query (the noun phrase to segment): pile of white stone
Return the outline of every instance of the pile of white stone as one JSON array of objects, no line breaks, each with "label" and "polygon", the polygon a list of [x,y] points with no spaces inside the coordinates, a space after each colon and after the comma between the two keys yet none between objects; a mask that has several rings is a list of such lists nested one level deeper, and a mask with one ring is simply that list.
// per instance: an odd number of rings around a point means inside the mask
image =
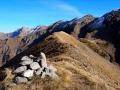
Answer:
[{"label": "pile of white stone", "polygon": [[33,56],[34,55],[26,56],[22,57],[20,64],[20,66],[16,68],[13,72],[15,75],[14,82],[18,84],[21,83],[25,83],[29,81],[29,79],[30,81],[32,77],[37,75],[38,77],[38,74],[41,78],[45,78],[46,75],[49,76],[53,79],[58,79],[58,77],[56,73],[57,69],[55,68],[51,65],[47,65],[46,58],[45,54],[41,52],[40,54],[40,58],[39,56],[38,58]]}]

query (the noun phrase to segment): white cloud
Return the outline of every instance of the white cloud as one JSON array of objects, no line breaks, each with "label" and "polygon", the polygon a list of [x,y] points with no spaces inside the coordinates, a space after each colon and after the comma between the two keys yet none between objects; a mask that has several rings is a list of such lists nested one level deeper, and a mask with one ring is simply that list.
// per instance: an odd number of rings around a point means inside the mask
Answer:
[{"label": "white cloud", "polygon": [[58,8],[65,11],[75,15],[78,16],[82,16],[82,12],[81,14],[80,11],[75,7],[66,3],[59,3],[57,6]]},{"label": "white cloud", "polygon": [[69,14],[76,16],[83,16],[83,15],[79,10],[78,8],[65,2],[58,0],[45,0],[47,1],[42,1],[41,3],[50,7],[51,8],[55,8],[59,10],[57,11],[62,10]]}]

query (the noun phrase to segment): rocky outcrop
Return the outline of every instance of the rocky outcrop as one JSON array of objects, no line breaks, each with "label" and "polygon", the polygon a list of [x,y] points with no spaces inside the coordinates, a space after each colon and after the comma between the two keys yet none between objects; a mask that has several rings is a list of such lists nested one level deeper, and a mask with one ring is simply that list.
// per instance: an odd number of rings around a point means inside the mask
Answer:
[{"label": "rocky outcrop", "polygon": [[38,58],[32,55],[31,54],[28,58],[28,56],[24,56],[21,58],[21,62],[19,67],[16,68],[13,72],[15,75],[14,82],[18,84],[21,83],[25,83],[34,76],[37,75],[38,77],[38,75],[42,77],[40,78],[45,78],[46,75],[51,77],[53,79],[58,79],[58,77],[56,73],[54,73],[58,70],[51,65],[47,65],[46,58],[45,54],[41,52],[40,54],[40,58],[39,56]]},{"label": "rocky outcrop", "polygon": [[[82,38],[87,38],[89,34],[89,39],[93,39],[97,41],[96,44],[97,42],[99,46],[103,48],[104,48],[105,51],[110,55],[111,59],[110,61],[119,63],[120,65],[120,46],[119,48],[120,44],[120,9],[116,9],[118,10],[114,10],[108,13],[107,13],[101,17],[100,17],[96,19],[85,28],[83,29],[87,31],[86,32]],[[105,44],[101,42],[106,42],[106,44]]]}]

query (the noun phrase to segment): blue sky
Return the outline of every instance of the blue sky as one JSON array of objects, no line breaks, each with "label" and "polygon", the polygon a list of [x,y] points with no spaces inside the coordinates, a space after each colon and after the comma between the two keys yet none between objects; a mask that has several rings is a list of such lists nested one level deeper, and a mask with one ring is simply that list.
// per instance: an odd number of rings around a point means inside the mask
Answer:
[{"label": "blue sky", "polygon": [[18,28],[22,27],[23,26],[30,27],[34,27],[38,25],[49,25],[56,21],[61,20],[68,20],[72,19],[76,17],[81,17],[87,14],[91,14],[95,16],[101,16],[105,13],[110,11],[114,9],[120,8],[120,0],[0,0],[0,32],[10,32],[14,31]]}]

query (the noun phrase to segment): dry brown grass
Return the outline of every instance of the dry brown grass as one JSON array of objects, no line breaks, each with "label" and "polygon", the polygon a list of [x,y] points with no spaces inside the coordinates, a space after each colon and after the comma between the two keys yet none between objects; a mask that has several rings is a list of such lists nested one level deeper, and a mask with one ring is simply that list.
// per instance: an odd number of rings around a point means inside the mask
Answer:
[{"label": "dry brown grass", "polygon": [[[118,66],[111,63],[107,60],[99,55],[88,47],[82,43],[70,36],[63,32],[59,32],[49,37],[44,41],[40,44],[28,50],[27,49],[28,53],[32,53],[31,52],[35,55],[36,55],[42,51],[46,53],[48,62],[49,63],[56,67],[58,71],[57,72],[60,78],[60,80],[54,81],[56,80],[51,80],[51,78],[47,77],[44,79],[39,78],[41,77],[34,77],[31,83],[27,84],[15,85],[12,86],[12,90],[120,90],[120,76],[119,78],[120,73],[120,69]],[[25,53],[24,51],[23,55]]]},{"label": "dry brown grass", "polygon": [[108,59],[110,62],[111,58],[110,56],[109,53],[106,52],[102,47],[98,46],[94,40],[83,39],[79,40],[82,42],[90,48],[100,55],[106,59]]},{"label": "dry brown grass", "polygon": [[67,43],[72,45],[76,47],[78,46],[79,42],[73,37],[72,37],[66,33],[62,32],[58,33],[54,33],[54,34],[58,39],[59,40],[64,43]]}]

